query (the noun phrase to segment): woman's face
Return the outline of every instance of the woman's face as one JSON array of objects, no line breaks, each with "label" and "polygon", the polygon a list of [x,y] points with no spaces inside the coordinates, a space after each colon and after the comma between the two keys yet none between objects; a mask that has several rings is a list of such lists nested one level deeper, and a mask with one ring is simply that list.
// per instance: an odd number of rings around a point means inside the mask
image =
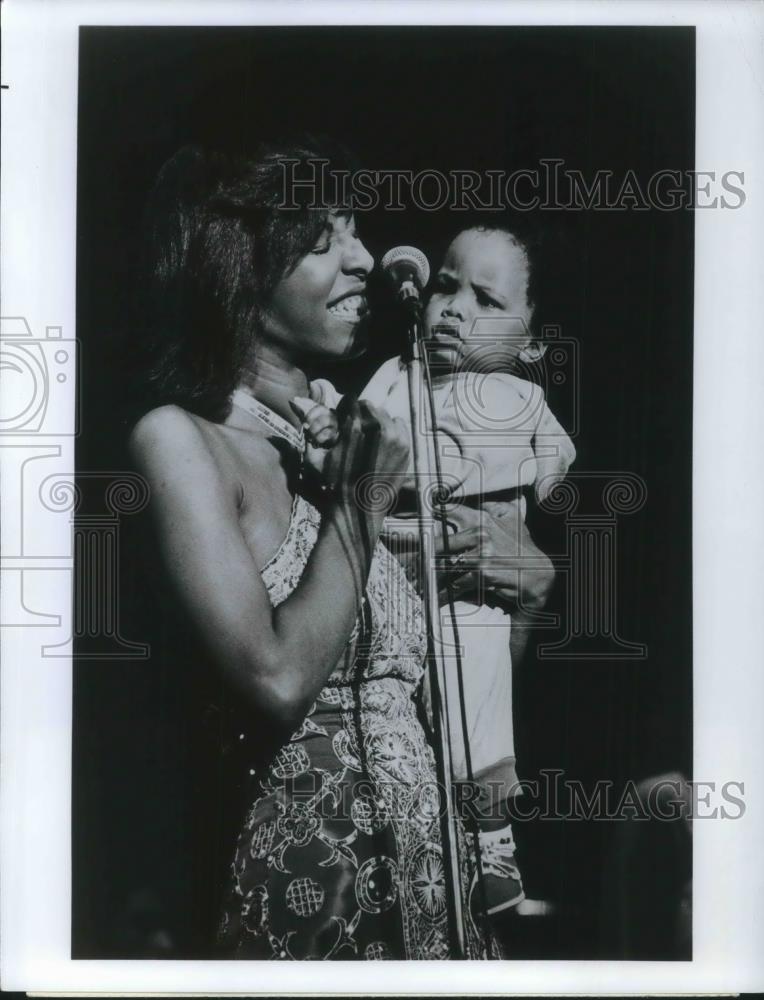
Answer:
[{"label": "woman's face", "polygon": [[373,259],[357,236],[352,216],[329,214],[326,227],[317,244],[276,287],[263,319],[263,334],[271,343],[292,355],[296,352],[335,358],[355,356],[365,349],[364,331],[367,325],[366,279],[374,264]]},{"label": "woman's face", "polygon": [[529,268],[526,254],[507,233],[472,229],[460,233],[449,246],[442,265],[436,276],[434,290],[426,307],[425,322],[429,356],[441,367],[462,371],[511,371],[517,367],[519,359],[532,360],[528,355],[532,342],[530,327],[532,308],[528,301]]}]

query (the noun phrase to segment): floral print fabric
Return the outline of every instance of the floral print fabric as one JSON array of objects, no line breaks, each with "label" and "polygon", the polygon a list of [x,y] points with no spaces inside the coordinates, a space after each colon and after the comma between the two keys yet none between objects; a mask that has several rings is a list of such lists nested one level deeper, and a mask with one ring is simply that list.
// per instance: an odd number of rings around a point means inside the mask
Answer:
[{"label": "floral print fabric", "polygon": [[[418,716],[414,696],[422,676],[426,644],[421,604],[393,555],[379,543],[373,559],[364,605],[344,655],[301,726],[267,763],[256,762],[254,749],[246,791],[246,814],[237,839],[219,931],[221,949],[234,957],[260,959],[442,959],[450,954],[439,812],[440,804],[433,754]],[[321,515],[300,495],[296,496],[288,535],[262,574],[274,606],[287,598],[298,582],[317,537]],[[469,958],[482,955],[480,937],[468,917],[467,944]],[[472,866],[463,837],[459,842],[465,891]]]}]

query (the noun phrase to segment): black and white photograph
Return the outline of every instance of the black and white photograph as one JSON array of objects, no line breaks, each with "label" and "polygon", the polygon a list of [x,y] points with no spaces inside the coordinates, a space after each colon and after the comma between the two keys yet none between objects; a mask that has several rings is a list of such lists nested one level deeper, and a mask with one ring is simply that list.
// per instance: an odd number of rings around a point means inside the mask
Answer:
[{"label": "black and white photograph", "polygon": [[[705,251],[731,244],[724,226],[750,229],[757,196],[751,150],[705,158],[703,29],[696,16],[625,20],[550,18],[388,19],[382,24],[256,17],[248,17],[217,23],[135,17],[81,19],[69,62],[68,245],[63,240],[69,322],[6,294],[2,309],[3,467],[19,479],[18,498],[3,503],[20,529],[18,545],[4,532],[4,655],[31,633],[40,663],[24,679],[56,669],[58,700],[67,706],[65,870],[58,869],[72,969],[128,968],[158,970],[153,989],[197,988],[182,970],[201,967],[254,989],[267,959],[293,967],[280,989],[314,990],[319,962],[347,967],[347,988],[377,988],[366,961],[411,962],[410,989],[447,990],[454,961],[468,972],[490,960],[508,989],[514,969],[544,990],[547,963],[651,975],[668,991],[699,963],[714,961],[713,894],[740,871],[758,794],[747,740],[760,680],[747,687],[758,616],[747,496],[759,490],[751,372],[760,356],[736,310],[754,294],[725,252],[711,268]],[[39,198],[25,263],[62,195],[30,152],[27,198]],[[730,24],[745,39],[760,12],[741,2]],[[35,780],[25,769],[4,776],[6,801]],[[44,738],[16,715],[5,740]],[[708,386],[718,385],[726,424],[714,424]],[[68,537],[66,559],[49,557],[53,537]],[[49,607],[44,570],[65,597]],[[556,992],[602,981],[556,979]],[[741,982],[762,973],[738,960]],[[757,858],[746,893],[763,882]],[[709,698],[708,674],[727,696]],[[720,982],[736,963],[719,957]],[[762,128],[745,139],[760,153]]]},{"label": "black and white photograph", "polygon": [[[691,857],[682,800],[691,771],[691,499],[693,216],[681,204],[693,196],[693,32],[688,29],[309,28],[82,29],[79,60],[78,332],[84,346],[78,463],[97,506],[115,464],[146,497],[145,511],[121,517],[113,665],[94,655],[100,636],[82,636],[88,660],[75,659],[73,950],[82,957],[214,956],[306,959],[604,957],[683,959],[691,956]],[[442,805],[443,743],[449,744],[454,800]],[[445,690],[424,679],[438,643],[443,654]],[[677,819],[637,823],[664,798]],[[97,583],[84,548],[78,596]]]}]

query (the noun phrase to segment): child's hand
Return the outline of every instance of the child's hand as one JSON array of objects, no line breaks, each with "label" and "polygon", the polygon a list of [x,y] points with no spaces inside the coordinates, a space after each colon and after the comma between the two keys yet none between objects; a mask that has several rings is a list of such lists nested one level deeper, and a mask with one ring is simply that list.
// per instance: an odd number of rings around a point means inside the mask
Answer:
[{"label": "child's hand", "polygon": [[294,397],[290,402],[292,408],[302,421],[306,440],[305,460],[308,466],[322,479],[326,460],[329,451],[335,446],[339,439],[339,423],[335,411],[304,397]]},{"label": "child's hand", "polygon": [[289,402],[293,409],[302,420],[307,443],[315,448],[319,448],[327,450],[332,449],[339,439],[339,423],[335,411],[304,397],[295,397]]}]

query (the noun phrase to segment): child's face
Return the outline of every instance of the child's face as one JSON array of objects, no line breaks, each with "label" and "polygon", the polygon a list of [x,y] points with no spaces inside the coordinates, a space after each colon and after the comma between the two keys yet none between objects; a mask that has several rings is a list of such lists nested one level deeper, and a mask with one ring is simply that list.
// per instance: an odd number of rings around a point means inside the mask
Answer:
[{"label": "child's face", "polygon": [[518,367],[518,360],[526,359],[531,345],[530,322],[532,311],[527,299],[529,271],[525,252],[505,233],[471,229],[460,233],[450,245],[435,280],[434,290],[426,308],[425,323],[429,357],[441,366],[458,371],[512,371]]}]

